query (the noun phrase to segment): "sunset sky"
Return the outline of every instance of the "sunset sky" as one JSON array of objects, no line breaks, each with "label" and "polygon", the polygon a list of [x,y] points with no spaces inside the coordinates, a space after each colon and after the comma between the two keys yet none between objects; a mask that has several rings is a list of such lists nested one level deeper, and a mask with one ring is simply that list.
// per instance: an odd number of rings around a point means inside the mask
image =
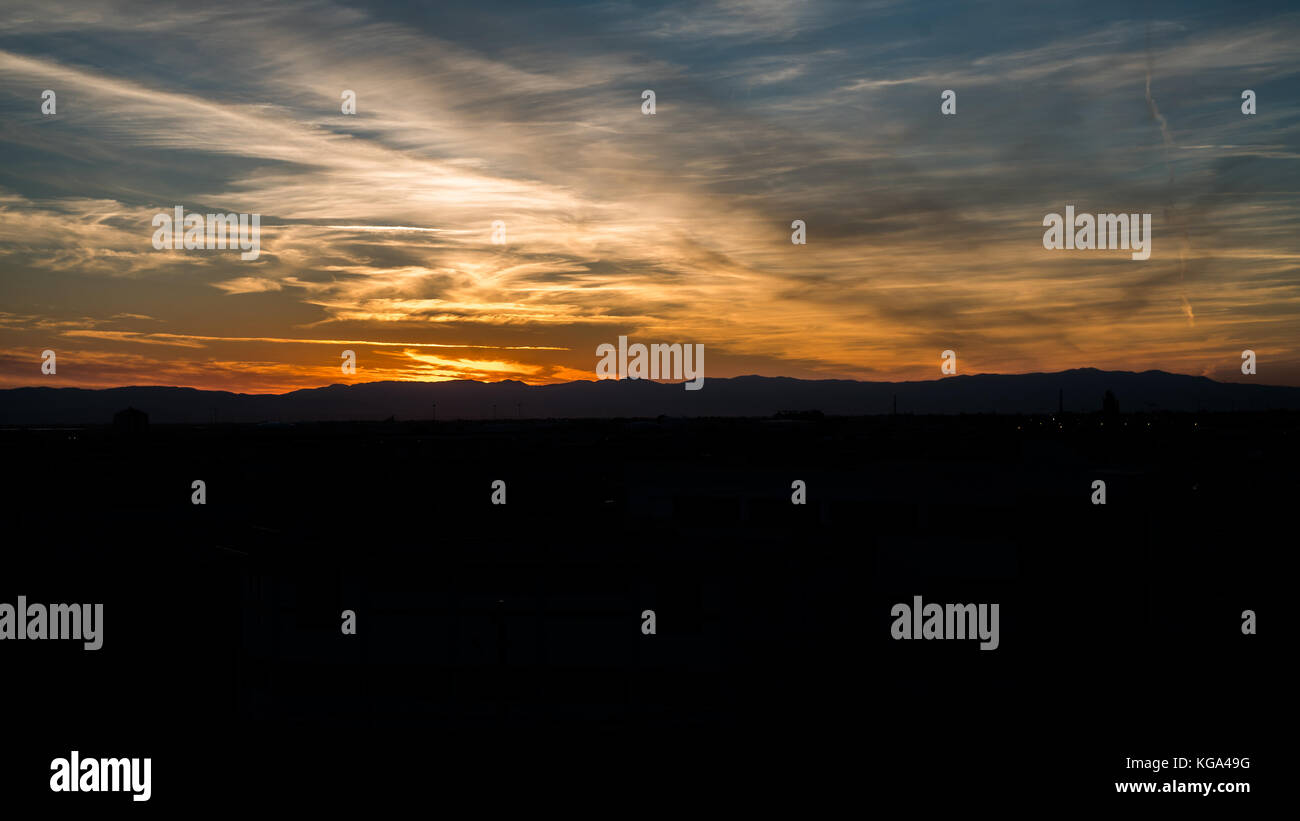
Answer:
[{"label": "sunset sky", "polygon": [[[961,373],[1052,371],[1078,367],[1167,371],[1300,386],[1300,16],[1291,4],[1085,3],[1049,10],[1040,3],[803,2],[605,3],[375,3],[83,3],[6,1],[0,8],[0,387],[169,385],[261,393],[370,380],[513,379],[536,383],[595,378],[596,347],[626,334],[632,341],[703,343],[707,377],[749,375],[900,380],[938,378],[941,351],[955,349]],[[1152,258],[1135,262],[1126,251],[1045,251],[1042,218],[1069,204],[1079,211],[1152,213]],[[261,257],[243,262],[237,250],[154,251],[152,217],[180,205],[188,211],[261,214]],[[1240,374],[1241,351],[1258,353],[1258,376]],[[56,350],[58,374],[40,374],[41,351]],[[957,91],[957,115],[940,114],[942,90]],[[1258,114],[1242,115],[1241,90],[1256,91]],[[807,245],[790,244],[794,219],[807,222]],[[357,352],[356,375],[339,372],[343,349]],[[42,90],[57,92],[57,114],[41,114]],[[343,90],[356,91],[357,114],[340,112]],[[642,90],[656,91],[656,114],[642,115]],[[492,221],[506,222],[506,245],[491,244]]]}]

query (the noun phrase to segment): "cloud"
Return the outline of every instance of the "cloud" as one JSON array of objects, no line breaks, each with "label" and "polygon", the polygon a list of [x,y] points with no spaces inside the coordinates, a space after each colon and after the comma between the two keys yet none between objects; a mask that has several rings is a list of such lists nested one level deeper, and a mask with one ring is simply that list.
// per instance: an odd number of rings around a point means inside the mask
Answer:
[{"label": "cloud", "polygon": [[[619,335],[707,344],[712,367],[778,374],[907,378],[933,377],[935,352],[951,348],[990,371],[1100,366],[1204,370],[1247,342],[1298,362],[1296,268],[1296,95],[1277,82],[1295,77],[1296,14],[1217,24],[1156,19],[1151,25],[1150,88],[1176,141],[1167,158],[1147,105],[1148,52],[1142,24],[1070,19],[1069,33],[1026,19],[991,40],[902,4],[706,3],[640,9],[607,3],[568,29],[533,39],[501,37],[497,26],[529,28],[527,11],[496,21],[485,11],[459,10],[455,28],[404,22],[384,11],[319,2],[225,12],[118,3],[101,12],[61,3],[19,4],[0,26],[0,106],[7,114],[0,202],[0,343],[23,352],[53,332],[99,355],[156,352],[155,372],[202,381],[204,356],[224,362],[213,379],[305,386],[338,372],[312,345],[370,345],[389,353],[384,372],[418,379],[491,372],[492,362],[531,382],[591,372],[594,347]],[[1149,263],[1042,251],[1040,218],[1070,202],[1082,210],[1156,213],[1154,255]],[[224,251],[154,251],[150,218],[173,207],[262,215],[262,256],[250,263]],[[407,357],[422,345],[527,351],[518,361]],[[1224,78],[1261,87],[1261,114],[1242,118]],[[58,88],[59,116],[42,118],[31,89]],[[958,116],[939,115],[939,90],[958,89]],[[791,220],[808,222],[809,245],[789,243]],[[657,89],[658,114],[640,114],[641,89]],[[340,113],[341,90],[357,91],[358,114]],[[491,243],[492,221],[506,222],[506,244]]]},{"label": "cloud", "polygon": [[229,294],[235,295],[239,294],[260,293],[281,290],[282,286],[278,281],[249,276],[245,276],[229,280],[212,283],[213,286]]}]

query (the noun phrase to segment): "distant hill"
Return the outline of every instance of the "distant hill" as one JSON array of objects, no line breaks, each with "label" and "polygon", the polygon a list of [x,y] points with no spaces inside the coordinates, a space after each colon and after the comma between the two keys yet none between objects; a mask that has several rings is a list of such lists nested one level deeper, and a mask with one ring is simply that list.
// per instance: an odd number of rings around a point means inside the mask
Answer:
[{"label": "distant hill", "polygon": [[779,412],[817,410],[829,415],[890,414],[896,396],[898,412],[923,414],[1055,412],[1061,390],[1067,412],[1099,411],[1107,389],[1116,395],[1121,411],[1208,411],[1300,409],[1300,387],[1220,383],[1207,378],[1154,371],[1138,373],[1078,369],[1055,373],[954,376],[937,380],[893,383],[749,376],[707,379],[702,390],[686,391],[682,385],[641,381],[581,381],[537,387],[514,381],[380,382],[297,390],[284,394],[242,394],[171,387],[132,387],[92,389],[36,387],[0,390],[0,425],[109,424],[115,412],[131,406],[148,412],[151,423],[186,423],[231,422],[420,419],[437,419],[550,418],[769,416]]}]

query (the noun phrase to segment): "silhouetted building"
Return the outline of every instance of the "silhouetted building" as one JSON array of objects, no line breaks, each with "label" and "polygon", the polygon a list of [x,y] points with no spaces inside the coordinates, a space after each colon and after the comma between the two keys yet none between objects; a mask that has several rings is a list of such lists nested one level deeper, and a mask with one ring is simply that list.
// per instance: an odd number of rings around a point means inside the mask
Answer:
[{"label": "silhouetted building", "polygon": [[1114,416],[1119,414],[1119,407],[1117,399],[1111,390],[1106,390],[1103,399],[1103,414],[1107,416]]},{"label": "silhouetted building", "polygon": [[776,413],[773,418],[780,420],[790,420],[813,421],[824,419],[824,413],[817,409],[812,409],[808,410],[783,410]]},{"label": "silhouetted building", "polygon": [[116,413],[113,418],[113,426],[116,431],[127,433],[142,433],[148,429],[148,414],[133,407],[129,407]]}]

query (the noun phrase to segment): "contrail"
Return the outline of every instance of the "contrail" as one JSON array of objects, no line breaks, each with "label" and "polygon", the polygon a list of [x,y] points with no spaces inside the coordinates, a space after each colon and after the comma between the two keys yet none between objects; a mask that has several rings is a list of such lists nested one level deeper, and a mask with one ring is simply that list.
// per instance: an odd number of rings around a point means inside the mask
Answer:
[{"label": "contrail", "polygon": [[332,229],[351,230],[378,231],[424,232],[444,232],[445,229],[405,226],[356,225],[325,225],[324,227]]},{"label": "contrail", "polygon": [[96,338],[143,342],[155,341],[161,344],[172,344],[197,347],[206,342],[246,343],[251,342],[294,344],[343,345],[389,347],[446,348],[490,349],[499,350],[571,350],[567,347],[549,346],[504,346],[496,345],[382,341],[370,340],[349,340],[298,338],[214,336],[152,332],[97,330],[68,330],[60,332],[62,336]]},{"label": "contrail", "polygon": [[[1169,131],[1167,119],[1160,112],[1151,91],[1153,61],[1150,43],[1150,22],[1146,28],[1146,62],[1145,97],[1152,119],[1158,123],[1161,131],[1166,164],[1169,176],[1168,183],[1171,190],[1175,181],[1174,169],[1170,156],[1170,149],[1176,147]],[[1175,226],[1181,238],[1181,246],[1179,252],[1180,297],[1183,312],[1187,317],[1189,324],[1194,324],[1195,314],[1186,296],[1185,281],[1186,258],[1190,248],[1190,238],[1185,225],[1176,215],[1176,208],[1171,202],[1167,202],[1165,212],[1166,221],[1171,225]]]}]

